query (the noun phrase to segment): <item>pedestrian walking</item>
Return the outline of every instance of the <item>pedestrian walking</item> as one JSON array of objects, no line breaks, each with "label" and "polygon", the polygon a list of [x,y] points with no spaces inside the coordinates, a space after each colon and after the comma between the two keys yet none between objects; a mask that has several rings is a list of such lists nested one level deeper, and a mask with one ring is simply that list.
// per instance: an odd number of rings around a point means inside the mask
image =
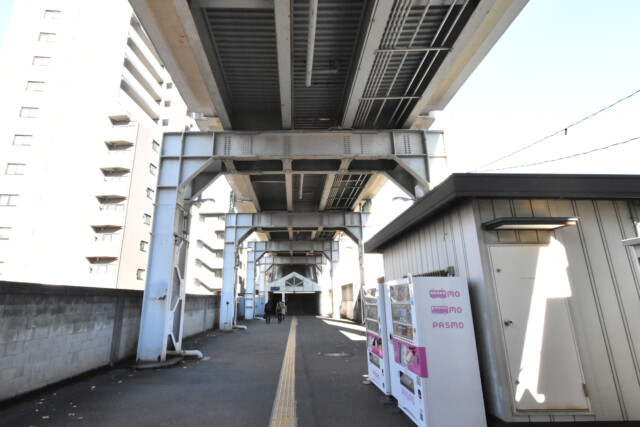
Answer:
[{"label": "pedestrian walking", "polygon": [[269,324],[272,310],[272,305],[270,300],[268,300],[265,306],[265,319],[267,324]]},{"label": "pedestrian walking", "polygon": [[286,303],[283,299],[282,304],[282,320],[284,321],[287,309],[286,304]]},{"label": "pedestrian walking", "polygon": [[276,312],[278,319],[278,323],[281,323],[282,321],[282,310],[283,302],[281,301],[277,303],[276,308]]}]

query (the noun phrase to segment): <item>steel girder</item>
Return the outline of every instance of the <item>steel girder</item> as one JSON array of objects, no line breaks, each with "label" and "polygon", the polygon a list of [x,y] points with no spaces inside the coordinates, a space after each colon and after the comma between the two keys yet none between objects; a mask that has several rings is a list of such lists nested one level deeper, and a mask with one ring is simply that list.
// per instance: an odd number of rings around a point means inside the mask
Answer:
[{"label": "steel girder", "polygon": [[[266,231],[273,229],[291,228],[296,229],[301,228],[305,229],[316,228],[331,229],[344,232],[361,246],[363,238],[363,228],[369,215],[364,213],[342,212],[294,213],[276,212],[274,213],[239,213],[226,215],[225,238],[223,257],[223,270],[221,298],[220,329],[229,330],[233,328],[236,320],[235,304],[236,300],[236,286],[238,250],[240,244],[254,231]],[[253,242],[255,250],[249,252],[248,261],[253,263],[266,253],[266,246],[292,252],[299,247],[301,252],[317,246],[320,252],[331,251],[330,261],[333,269],[338,259],[337,242],[317,241],[281,241],[276,242]],[[250,295],[251,302],[245,299],[245,315],[253,318],[253,291],[255,271],[253,267],[248,269],[246,297]],[[334,289],[333,295],[334,314],[339,313],[337,300],[338,292]],[[246,309],[251,306],[251,313]],[[332,278],[332,287],[335,286]]]},{"label": "steel girder", "polygon": [[[305,175],[326,176],[322,197],[313,201],[320,211],[324,210],[329,190],[336,175],[354,174],[379,175],[389,178],[411,197],[418,198],[430,189],[430,170],[437,170],[444,159],[433,150],[440,145],[431,140],[441,140],[442,134],[413,130],[372,131],[314,131],[308,132],[290,131],[234,132],[191,132],[186,134],[184,152],[189,160],[203,162],[214,158],[222,163],[222,173],[228,176],[231,185],[239,200],[238,209],[242,212],[253,212],[262,210],[255,184],[260,175],[265,176],[284,175],[283,181],[286,185],[287,200],[286,210],[293,211],[293,176],[297,175],[301,181]],[[166,160],[170,160],[172,155],[177,155],[183,143],[180,133],[165,134]],[[354,201],[353,208],[367,192],[363,191],[360,199]]]},{"label": "steel girder", "polygon": [[[308,253],[317,252],[325,256],[328,260],[336,262],[339,260],[339,246],[337,241],[315,241],[284,241],[250,242],[249,246],[256,255],[256,261],[260,260],[266,253],[279,253],[286,252],[292,254],[296,252],[304,252]],[[283,260],[287,259],[291,260],[300,259],[317,258],[315,257],[296,257],[292,255],[288,257],[273,257],[273,259]]]},{"label": "steel girder", "polygon": [[311,265],[309,264],[318,265],[326,265],[327,261],[327,258],[323,256],[263,256],[257,263],[257,265],[266,265],[270,266],[275,265]]}]

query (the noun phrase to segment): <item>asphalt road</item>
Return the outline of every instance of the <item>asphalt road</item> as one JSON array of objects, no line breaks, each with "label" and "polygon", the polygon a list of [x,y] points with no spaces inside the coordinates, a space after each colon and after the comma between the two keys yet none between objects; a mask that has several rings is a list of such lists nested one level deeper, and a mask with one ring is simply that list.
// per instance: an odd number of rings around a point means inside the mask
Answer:
[{"label": "asphalt road", "polygon": [[[270,325],[261,320],[246,321],[247,329],[230,332],[210,331],[184,341],[184,349],[199,349],[205,357],[200,360],[185,360],[169,368],[145,370],[135,370],[132,361],[116,368],[101,370],[4,403],[0,403],[0,426],[155,426],[268,426],[271,418],[292,319],[289,315],[281,325],[273,317]],[[348,321],[339,321],[311,316],[296,316],[297,322],[295,357],[295,413],[298,427],[349,426],[413,426],[412,422],[396,405],[395,400],[386,398],[373,384],[363,384],[363,376],[367,371],[363,328]],[[571,423],[571,427],[631,426],[638,423]],[[544,427],[552,423],[517,423],[518,427]],[[501,427],[507,424],[489,416],[489,427]]]},{"label": "asphalt road", "polygon": [[[69,381],[0,406],[0,426],[267,426],[270,419],[292,317],[288,316],[281,325],[273,317],[270,325],[260,320],[246,321],[247,329],[230,332],[211,331],[185,341],[185,349],[199,349],[205,357],[201,360],[186,360],[170,368],[146,370],[134,370],[132,365],[102,371]],[[326,322],[314,316],[298,316],[295,374],[296,413],[299,426],[370,426],[374,425],[397,426],[411,426],[411,422],[391,401],[386,399],[374,386],[361,383],[366,369],[364,340],[352,340],[340,331],[347,331],[353,337],[364,337],[364,333],[349,327],[351,322]]]}]

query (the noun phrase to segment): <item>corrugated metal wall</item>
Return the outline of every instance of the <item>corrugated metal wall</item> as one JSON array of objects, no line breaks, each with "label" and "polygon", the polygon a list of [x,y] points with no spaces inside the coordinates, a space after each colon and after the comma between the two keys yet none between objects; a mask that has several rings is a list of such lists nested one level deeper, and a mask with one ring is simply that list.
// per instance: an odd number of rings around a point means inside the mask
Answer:
[{"label": "corrugated metal wall", "polygon": [[[594,415],[534,415],[517,418],[540,421],[623,420],[640,420],[640,269],[634,253],[620,243],[624,239],[636,237],[634,221],[640,211],[638,202],[602,200],[524,200],[484,199],[458,204],[384,250],[385,276],[387,280],[398,279],[409,273],[417,275],[454,266],[456,276],[466,277],[470,284],[478,341],[487,408],[490,412],[511,415],[510,401],[500,394],[507,378],[502,339],[487,244],[545,244],[554,236],[565,247],[569,264],[568,270],[572,291],[569,303],[575,334]],[[579,217],[578,225],[551,231],[482,231],[481,223],[500,217],[533,217],[562,216]]]}]

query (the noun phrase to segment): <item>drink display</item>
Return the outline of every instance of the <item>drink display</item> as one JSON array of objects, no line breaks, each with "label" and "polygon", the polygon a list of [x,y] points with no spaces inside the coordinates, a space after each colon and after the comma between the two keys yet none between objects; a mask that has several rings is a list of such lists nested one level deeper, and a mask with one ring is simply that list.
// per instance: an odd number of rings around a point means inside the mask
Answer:
[{"label": "drink display", "polygon": [[410,278],[385,284],[386,320],[390,343],[389,353],[391,388],[400,408],[419,426],[440,427],[460,427],[486,426],[485,415],[467,283],[463,278],[436,277]]},{"label": "drink display", "polygon": [[391,395],[391,382],[389,376],[389,355],[387,332],[385,315],[384,290],[384,284],[378,284],[374,287],[365,288],[364,293],[365,323],[366,327],[368,370],[369,378],[381,391],[387,395]]}]

